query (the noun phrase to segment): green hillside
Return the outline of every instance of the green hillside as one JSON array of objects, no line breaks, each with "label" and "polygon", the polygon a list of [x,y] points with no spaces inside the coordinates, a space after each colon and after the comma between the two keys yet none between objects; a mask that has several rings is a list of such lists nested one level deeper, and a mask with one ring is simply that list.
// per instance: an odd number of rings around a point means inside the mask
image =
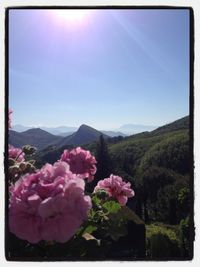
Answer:
[{"label": "green hillside", "polygon": [[[135,192],[135,197],[129,200],[128,205],[148,226],[147,247],[151,256],[160,255],[159,247],[170,246],[170,255],[174,254],[176,256],[181,255],[186,257],[191,253],[191,249],[189,241],[193,227],[193,223],[191,215],[192,201],[192,193],[190,188],[191,180],[191,161],[192,157],[190,150],[189,117],[185,117],[170,124],[161,127],[151,132],[145,132],[127,137],[116,137],[108,139],[101,137],[99,141],[91,142],[81,147],[91,151],[96,157],[98,170],[92,183],[86,184],[86,188],[90,193],[99,180],[108,177],[111,173],[122,176],[126,180],[130,182]],[[60,148],[53,147],[49,147],[36,154],[35,158],[40,166],[47,162],[52,163],[59,159],[64,149],[73,147],[67,145]],[[174,240],[174,235],[170,234],[165,225],[176,227],[177,231],[176,240]],[[151,246],[156,246],[153,250]],[[155,226],[159,223],[159,227]]]},{"label": "green hillside", "polygon": [[118,143],[109,145],[109,150],[112,157],[115,162],[118,162],[117,167],[124,170],[130,175],[134,175],[138,167],[147,168],[152,165],[160,166],[176,170],[181,173],[187,172],[189,168],[189,137],[188,130],[186,129],[184,130],[179,130],[171,132],[163,133],[155,135],[151,134],[147,134],[135,136],[123,140]]},{"label": "green hillside", "polygon": [[[97,167],[98,171],[92,184],[87,188],[92,191],[98,180],[108,177],[110,173],[120,175],[126,180],[131,182],[136,194],[134,198],[129,201],[129,205],[146,221],[158,221],[175,224],[179,223],[189,212],[189,202],[188,197],[190,194],[189,188],[190,174],[190,160],[192,156],[190,154],[189,131],[189,116],[150,132],[146,132],[123,138],[112,138],[105,141],[107,148],[102,150],[104,154],[99,153],[99,144],[97,140],[82,147],[89,150],[96,156],[97,162]],[[64,149],[73,147],[71,146],[64,146],[58,149],[55,147],[49,147],[36,154],[35,158],[40,166],[47,162],[52,163],[59,159]],[[180,202],[182,196],[182,202],[186,202],[183,209]]]},{"label": "green hillside", "polygon": [[[190,201],[188,200],[190,193],[189,189],[190,173],[190,166],[192,155],[190,155],[189,128],[189,116],[171,124],[161,127],[154,131],[142,133],[125,138],[119,142],[108,145],[110,155],[112,160],[113,172],[122,176],[126,179],[131,182],[137,194],[130,204],[146,222],[153,221],[159,221],[172,224],[178,224],[189,212]],[[182,196],[182,202],[185,201],[184,206],[179,202]]]}]

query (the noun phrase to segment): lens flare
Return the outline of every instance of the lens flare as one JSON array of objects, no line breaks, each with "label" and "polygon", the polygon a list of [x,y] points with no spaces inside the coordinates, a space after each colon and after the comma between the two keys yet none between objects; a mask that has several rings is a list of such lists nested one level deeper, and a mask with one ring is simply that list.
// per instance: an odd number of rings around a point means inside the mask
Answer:
[{"label": "lens flare", "polygon": [[53,12],[55,16],[56,17],[61,20],[71,23],[80,22],[82,21],[88,16],[89,12],[88,10],[80,9],[66,9],[64,10],[54,10]]}]

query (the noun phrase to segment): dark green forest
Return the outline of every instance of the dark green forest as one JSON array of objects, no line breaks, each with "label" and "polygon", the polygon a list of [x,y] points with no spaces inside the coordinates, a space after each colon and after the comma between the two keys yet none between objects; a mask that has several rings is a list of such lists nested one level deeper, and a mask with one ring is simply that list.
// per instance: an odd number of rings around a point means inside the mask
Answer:
[{"label": "dark green forest", "polygon": [[[87,185],[87,191],[92,191],[94,187],[100,179],[107,177],[112,173],[122,176],[125,180],[130,182],[135,192],[135,197],[128,201],[128,206],[145,222],[146,230],[146,254],[149,258],[164,257],[181,257],[186,258],[192,256],[193,226],[193,214],[192,209],[193,205],[192,174],[193,169],[191,139],[189,128],[189,116],[175,122],[157,129],[151,132],[147,132],[141,133],[127,137],[116,137],[105,140],[102,135],[98,141],[82,146],[82,147],[91,151],[96,157],[98,170],[92,183]],[[47,162],[51,163],[58,160],[64,149],[74,147],[72,146],[67,146],[57,149],[51,146],[37,153],[35,157],[39,166]]]}]

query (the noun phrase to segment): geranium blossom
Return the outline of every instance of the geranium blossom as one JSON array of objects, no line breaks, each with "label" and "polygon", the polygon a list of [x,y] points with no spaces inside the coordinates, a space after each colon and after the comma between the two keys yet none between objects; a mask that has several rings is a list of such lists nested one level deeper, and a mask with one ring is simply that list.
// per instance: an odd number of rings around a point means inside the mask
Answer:
[{"label": "geranium blossom", "polygon": [[91,201],[90,197],[84,195],[84,191],[85,185],[84,180],[79,178],[69,170],[69,166],[67,163],[59,161],[53,165],[47,164],[40,170],[32,174],[27,174],[18,180],[11,188],[11,193],[9,209],[9,223],[10,231],[20,238],[28,241],[31,243],[36,243],[42,240],[50,241],[65,242],[71,238],[87,216],[87,212],[91,207]]},{"label": "geranium blossom", "polygon": [[17,161],[18,162],[24,161],[24,157],[25,155],[23,151],[22,153],[22,149],[18,148],[13,147],[15,146],[9,145],[8,152],[9,158],[11,158]]},{"label": "geranium blossom", "polygon": [[105,178],[104,180],[100,180],[94,190],[94,192],[95,192],[100,189],[104,189],[109,195],[111,197],[115,198],[122,206],[126,205],[128,198],[135,196],[134,195],[134,191],[130,188],[131,184],[128,182],[129,183],[124,182],[120,176],[116,176],[112,174],[111,174],[109,178]]},{"label": "geranium blossom", "polygon": [[94,175],[96,172],[96,166],[95,164],[97,163],[95,157],[91,155],[90,151],[87,151],[81,148],[82,147],[77,147],[77,148],[70,150],[72,151],[66,150],[65,149],[63,153],[61,156],[61,161],[67,162],[69,165],[72,172],[77,174],[79,178],[85,178],[89,180],[87,181],[91,181],[94,179]]}]

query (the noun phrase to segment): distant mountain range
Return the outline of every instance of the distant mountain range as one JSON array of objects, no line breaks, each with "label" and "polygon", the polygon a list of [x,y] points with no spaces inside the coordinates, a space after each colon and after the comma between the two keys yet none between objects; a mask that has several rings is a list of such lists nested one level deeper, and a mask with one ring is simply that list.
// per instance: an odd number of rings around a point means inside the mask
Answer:
[{"label": "distant mountain range", "polygon": [[109,131],[101,130],[102,134],[103,132],[104,134],[109,136],[110,137],[115,137],[120,136],[124,137],[127,136],[127,135],[123,133],[116,130],[117,131]]},{"label": "distant mountain range", "polygon": [[38,149],[42,149],[48,146],[53,145],[60,141],[64,137],[53,135],[39,128],[34,128],[20,133],[12,130],[9,131],[9,144],[10,144],[16,147],[21,147],[28,144],[34,146]]},{"label": "distant mountain range", "polygon": [[[75,131],[76,127],[59,126],[61,127],[51,128],[46,127],[44,128],[52,131],[61,133],[57,135],[50,133],[44,129],[36,128],[29,129],[21,132],[17,132],[16,129],[20,131],[27,128],[21,125],[15,125],[12,130],[9,131],[9,143],[17,147],[21,147],[27,144],[37,147],[38,150],[41,150],[49,146],[54,146],[58,148],[69,145],[73,145],[77,146],[79,145],[88,144],[99,139],[101,134],[106,139],[117,136],[125,137],[124,131],[129,131],[135,129],[135,133],[136,132],[142,129],[145,130],[142,132],[150,132],[153,134],[168,131],[169,129],[174,130],[188,127],[189,123],[188,116],[169,124],[165,125],[154,130],[147,131],[155,127],[151,126],[137,125],[130,124],[124,125],[119,128],[123,130],[123,132],[109,131],[99,131],[91,127],[84,124],[82,125]],[[128,136],[124,138],[129,138]]]},{"label": "distant mountain range", "polygon": [[[135,163],[139,164],[139,160],[144,156],[146,151],[153,145],[155,145],[162,140],[166,142],[168,137],[179,135],[179,133],[183,132],[187,133],[189,126],[189,118],[188,116],[174,122],[160,127],[150,132],[147,131],[122,138],[116,138],[116,137],[107,139],[107,143],[113,159],[115,159],[117,163],[114,165],[118,166],[118,164],[123,170],[122,176],[125,172],[135,169],[131,167],[137,164]],[[39,150],[35,157],[35,158],[41,167],[45,162],[52,163],[59,159],[64,149],[70,149],[72,142],[77,145],[83,142],[85,142],[80,145],[84,148],[91,151],[91,153],[95,154],[96,148],[96,144],[95,142],[99,137],[100,132],[86,125],[82,125],[76,133],[58,142],[59,146],[49,146],[42,150]],[[130,166],[127,170],[124,159],[129,159]],[[89,140],[95,140],[90,142]],[[104,137],[108,137],[104,135]]]},{"label": "distant mountain range", "polygon": [[130,135],[138,133],[147,131],[151,131],[157,128],[158,126],[143,125],[137,124],[126,124],[121,126],[120,125],[119,131],[122,132],[127,135]]},{"label": "distant mountain range", "polygon": [[[79,129],[76,127],[67,126],[51,127],[42,127],[44,126],[40,127],[39,128],[54,135],[64,136],[65,137],[70,135],[77,131]],[[18,132],[23,132],[32,129],[36,129],[39,127],[30,127],[18,124],[12,127],[12,130]],[[120,136],[125,136],[127,135],[117,130],[115,131],[113,130],[112,132],[111,130],[109,131],[101,130],[101,132],[111,137]]]},{"label": "distant mountain range", "polygon": [[[136,124],[126,124],[119,127],[119,128],[107,130],[101,130],[99,131],[111,137],[120,136],[125,136],[134,134],[146,131],[151,131],[157,128],[157,126],[142,125]],[[65,126],[51,127],[47,127],[41,126],[39,128],[50,133],[54,135],[67,136],[68,136],[77,131],[78,129],[78,127]],[[16,125],[14,125],[12,129],[13,130],[17,132],[22,132],[26,131],[30,129],[36,129],[36,127],[30,127],[18,124]]]},{"label": "distant mountain range", "polygon": [[52,146],[61,147],[67,145],[77,145],[86,144],[95,141],[99,139],[100,135],[103,135],[105,139],[109,138],[109,136],[89,126],[85,125],[81,125],[76,132],[64,137],[51,134],[50,133],[39,128],[35,128],[27,130],[23,132],[18,132],[11,130],[9,132],[9,144],[10,144],[16,147],[21,147],[27,144],[29,144],[36,147],[40,150],[45,148],[48,146]]},{"label": "distant mountain range", "polygon": [[18,124],[12,127],[12,131],[13,130],[17,132],[22,132],[26,131],[30,129],[35,129],[39,128],[52,134],[55,135],[68,136],[66,135],[71,134],[76,131],[77,131],[78,128],[76,127],[66,126],[50,127],[42,127],[44,126],[38,127],[34,127],[26,126]]}]

